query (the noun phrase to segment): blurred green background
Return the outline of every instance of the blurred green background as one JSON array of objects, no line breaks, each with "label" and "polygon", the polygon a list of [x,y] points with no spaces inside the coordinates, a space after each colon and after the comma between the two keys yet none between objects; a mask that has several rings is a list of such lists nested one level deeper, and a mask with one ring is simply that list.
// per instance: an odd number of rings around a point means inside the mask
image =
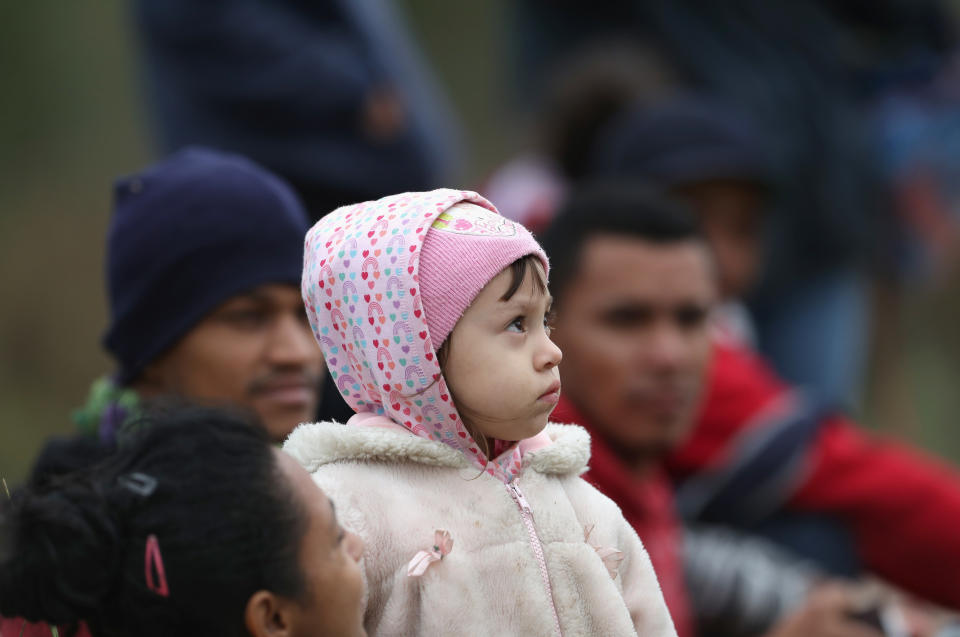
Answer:
[{"label": "blurred green background", "polygon": [[[0,474],[12,482],[22,479],[45,437],[71,432],[70,412],[83,401],[90,381],[110,368],[98,344],[106,314],[102,275],[104,239],[113,177],[139,168],[154,157],[138,83],[138,54],[124,1],[116,0],[74,3],[9,3],[2,9],[4,37],[0,38],[0,75],[4,79],[0,113]],[[504,41],[506,0],[466,3],[408,0],[400,3],[465,125],[471,164],[460,186],[473,186],[488,170],[517,150],[526,135],[507,109],[508,59]],[[960,408],[958,383],[960,295],[955,279],[911,293],[905,310],[907,363],[902,367],[903,387],[911,397],[916,417],[896,431],[956,463],[960,458],[960,434],[953,425]],[[868,407],[864,414],[867,422],[884,420]]]}]

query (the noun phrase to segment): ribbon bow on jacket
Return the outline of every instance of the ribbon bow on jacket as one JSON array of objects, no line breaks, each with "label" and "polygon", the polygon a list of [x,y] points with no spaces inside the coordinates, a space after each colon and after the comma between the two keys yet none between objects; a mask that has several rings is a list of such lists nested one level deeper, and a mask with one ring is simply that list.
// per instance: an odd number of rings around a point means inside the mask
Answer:
[{"label": "ribbon bow on jacket", "polygon": [[444,556],[451,552],[453,545],[453,541],[448,531],[440,529],[435,531],[434,545],[431,550],[420,550],[409,563],[407,571],[409,577],[418,577],[424,574],[428,567],[433,563],[442,560]]},{"label": "ribbon bow on jacket", "polygon": [[606,568],[612,579],[616,578],[620,564],[624,559],[624,555],[622,551],[612,547],[602,547],[590,542],[590,537],[595,525],[591,524],[584,527],[584,538],[587,543],[594,548]]}]

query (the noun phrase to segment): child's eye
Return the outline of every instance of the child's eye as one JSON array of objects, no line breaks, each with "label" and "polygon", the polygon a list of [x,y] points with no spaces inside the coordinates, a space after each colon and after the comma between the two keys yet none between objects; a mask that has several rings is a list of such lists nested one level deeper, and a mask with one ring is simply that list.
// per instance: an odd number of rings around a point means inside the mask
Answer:
[{"label": "child's eye", "polygon": [[525,317],[519,316],[513,319],[507,326],[507,331],[525,333],[524,318]]},{"label": "child's eye", "polygon": [[548,335],[552,332],[552,330],[555,326],[556,316],[556,312],[551,309],[545,314],[544,319],[544,326],[545,330]]}]

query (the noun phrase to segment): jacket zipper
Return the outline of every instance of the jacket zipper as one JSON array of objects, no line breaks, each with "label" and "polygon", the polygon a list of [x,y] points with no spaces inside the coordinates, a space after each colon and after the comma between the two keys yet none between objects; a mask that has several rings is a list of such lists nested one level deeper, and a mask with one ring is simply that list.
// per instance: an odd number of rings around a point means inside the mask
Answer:
[{"label": "jacket zipper", "polygon": [[532,510],[530,506],[519,487],[517,479],[513,481],[505,486],[520,509],[521,517],[528,532],[530,544],[538,563],[541,576],[551,607],[554,623],[554,629],[556,637],[562,637],[558,613],[555,604],[547,568],[543,547],[534,525]]}]

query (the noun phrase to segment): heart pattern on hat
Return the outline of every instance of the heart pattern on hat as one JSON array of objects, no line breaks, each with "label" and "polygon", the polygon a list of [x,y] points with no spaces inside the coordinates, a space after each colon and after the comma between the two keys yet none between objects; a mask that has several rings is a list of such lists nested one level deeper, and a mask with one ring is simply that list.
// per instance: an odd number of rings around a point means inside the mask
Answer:
[{"label": "heart pattern on hat", "polygon": [[470,202],[500,215],[491,203],[475,192],[443,189],[422,193],[405,193],[339,208],[318,221],[306,235],[302,291],[309,322],[338,389],[353,410],[384,415],[420,437],[440,441],[460,451],[479,469],[507,483],[520,472],[521,458],[517,443],[509,443],[494,460],[488,460],[477,448],[454,405],[434,351],[419,292],[419,257],[425,236],[431,228],[447,232],[485,236],[509,236],[517,228],[506,218],[502,224],[488,215],[443,215],[455,203]]}]

